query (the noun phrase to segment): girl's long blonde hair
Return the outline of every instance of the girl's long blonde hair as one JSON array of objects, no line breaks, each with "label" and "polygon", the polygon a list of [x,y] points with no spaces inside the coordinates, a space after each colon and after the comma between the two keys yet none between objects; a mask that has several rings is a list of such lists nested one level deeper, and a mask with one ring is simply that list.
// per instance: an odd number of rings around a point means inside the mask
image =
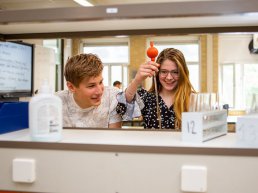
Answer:
[{"label": "girl's long blonde hair", "polygon": [[[162,51],[159,55],[156,61],[158,63],[161,65],[166,59],[173,61],[177,65],[179,73],[178,85],[177,86],[175,94],[174,107],[175,114],[176,118],[175,123],[175,128],[176,130],[180,130],[181,126],[182,116],[182,112],[188,111],[189,104],[190,100],[190,94],[195,91],[189,79],[189,71],[187,66],[185,60],[184,56],[181,51],[178,50],[173,48],[167,48]],[[159,93],[161,90],[162,86],[159,79],[159,75],[157,73],[157,76],[152,78],[156,78],[158,90]],[[152,81],[152,85],[149,91],[155,93],[155,90],[154,81]]]}]

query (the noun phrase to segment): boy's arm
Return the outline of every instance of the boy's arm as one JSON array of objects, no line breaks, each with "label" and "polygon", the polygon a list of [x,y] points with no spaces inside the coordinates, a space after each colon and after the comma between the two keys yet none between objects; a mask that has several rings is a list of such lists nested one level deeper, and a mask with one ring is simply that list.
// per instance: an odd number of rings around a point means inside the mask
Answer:
[{"label": "boy's arm", "polygon": [[110,123],[108,127],[111,128],[117,128],[121,129],[122,127],[122,122],[119,122],[115,123]]},{"label": "boy's arm", "polygon": [[109,98],[108,96],[109,104],[109,117],[108,128],[121,128],[122,126],[122,120],[121,115],[119,115],[116,111],[116,109],[118,102],[116,98],[116,96],[119,92],[119,89],[117,88],[112,87],[110,88],[109,86]]}]

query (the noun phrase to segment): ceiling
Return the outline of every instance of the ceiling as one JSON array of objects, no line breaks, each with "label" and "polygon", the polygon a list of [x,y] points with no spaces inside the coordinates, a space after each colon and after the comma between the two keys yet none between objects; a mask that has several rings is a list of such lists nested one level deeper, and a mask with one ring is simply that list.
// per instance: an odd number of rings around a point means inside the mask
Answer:
[{"label": "ceiling", "polygon": [[[75,2],[72,0],[0,0],[0,9],[5,10],[29,9],[46,8],[55,8],[60,7],[58,8],[65,7],[77,7],[81,6],[79,5]],[[189,1],[187,2],[195,1],[197,0],[87,0],[95,6],[106,5],[119,5],[123,4],[123,5],[127,4],[152,3],[172,2]],[[198,0],[201,1],[210,1],[208,0]]]},{"label": "ceiling", "polygon": [[[201,0],[198,1],[194,0],[110,0],[91,0],[90,2],[94,4],[94,7],[82,7],[71,0],[0,0],[0,33],[5,36],[17,34],[36,34],[49,33],[72,32],[88,32],[104,31],[127,30],[139,30],[182,29],[187,29],[229,27],[241,27],[243,32],[248,27],[258,27],[258,2],[255,0]],[[117,8],[118,13],[107,14],[107,8],[114,12],[113,8]]]}]

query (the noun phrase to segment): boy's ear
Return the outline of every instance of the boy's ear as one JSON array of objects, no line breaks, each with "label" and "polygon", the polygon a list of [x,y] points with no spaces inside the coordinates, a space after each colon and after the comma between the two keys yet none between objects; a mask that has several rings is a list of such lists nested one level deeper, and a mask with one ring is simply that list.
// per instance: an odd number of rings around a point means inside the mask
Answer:
[{"label": "boy's ear", "polygon": [[68,89],[73,93],[75,92],[76,88],[71,82],[67,81],[66,84]]}]

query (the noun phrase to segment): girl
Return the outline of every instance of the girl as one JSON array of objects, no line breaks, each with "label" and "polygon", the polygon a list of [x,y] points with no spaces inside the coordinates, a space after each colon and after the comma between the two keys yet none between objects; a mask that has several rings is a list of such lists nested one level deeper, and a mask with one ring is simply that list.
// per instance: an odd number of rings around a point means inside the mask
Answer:
[{"label": "girl", "polygon": [[[159,120],[161,123],[161,128],[177,129],[178,131],[181,127],[181,116],[183,111],[188,111],[188,109],[190,94],[195,91],[189,79],[189,71],[186,64],[184,56],[181,51],[173,48],[167,48],[162,51],[155,62],[149,61],[141,65],[135,77],[125,91],[117,96],[119,102],[117,108],[117,112],[123,116],[123,118],[128,120],[140,115],[139,112],[140,111],[144,121],[144,128],[159,128]],[[158,106],[157,106],[154,82],[152,80],[152,85],[149,91],[142,88],[138,89],[138,86],[148,77],[156,78],[158,95]],[[160,121],[158,114],[160,114]]]}]

